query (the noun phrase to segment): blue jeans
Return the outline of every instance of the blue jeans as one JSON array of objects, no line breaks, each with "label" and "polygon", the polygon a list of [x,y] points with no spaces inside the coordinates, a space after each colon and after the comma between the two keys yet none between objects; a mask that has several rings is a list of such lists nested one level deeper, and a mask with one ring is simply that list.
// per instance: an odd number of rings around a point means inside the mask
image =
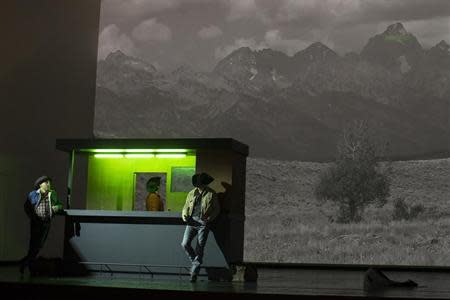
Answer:
[{"label": "blue jeans", "polygon": [[[181,245],[185,251],[189,258],[192,264],[191,269],[191,274],[198,274],[202,263],[203,258],[204,250],[209,232],[209,229],[206,225],[195,222],[196,223],[189,223],[186,227]],[[197,244],[195,250],[191,247],[191,242],[197,234]]]}]

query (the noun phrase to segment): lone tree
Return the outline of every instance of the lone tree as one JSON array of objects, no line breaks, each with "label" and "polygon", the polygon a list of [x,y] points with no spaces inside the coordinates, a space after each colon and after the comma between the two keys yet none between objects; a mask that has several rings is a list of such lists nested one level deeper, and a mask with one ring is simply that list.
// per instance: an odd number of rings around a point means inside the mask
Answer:
[{"label": "lone tree", "polygon": [[384,168],[380,165],[379,161],[381,153],[385,150],[374,138],[367,123],[363,121],[355,121],[344,130],[338,143],[337,152],[337,158],[333,165],[320,176],[319,181],[315,189],[315,194],[318,199],[334,201],[339,207],[339,213],[337,221],[343,223],[357,222],[361,221],[363,212],[366,206],[373,203],[383,206],[387,201],[389,195],[390,185],[389,175],[391,171],[389,167]]}]

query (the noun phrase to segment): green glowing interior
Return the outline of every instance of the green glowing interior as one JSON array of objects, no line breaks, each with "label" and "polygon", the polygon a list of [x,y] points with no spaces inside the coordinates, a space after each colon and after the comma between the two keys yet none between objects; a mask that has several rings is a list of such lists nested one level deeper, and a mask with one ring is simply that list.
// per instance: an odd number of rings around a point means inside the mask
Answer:
[{"label": "green glowing interior", "polygon": [[[182,155],[185,157],[171,157],[166,155],[159,157],[157,152],[151,157],[135,157],[125,154],[128,153],[137,154],[138,151],[127,150],[121,152],[122,154],[115,152],[100,152],[104,154],[118,155],[118,157],[103,157],[99,158],[89,154],[87,193],[87,209],[98,210],[121,210],[128,211],[133,210],[135,179],[135,172],[147,172],[166,173],[167,182],[166,187],[166,209],[172,211],[181,211],[186,199],[187,192],[171,192],[171,184],[172,178],[171,173],[172,167],[191,167],[195,168],[196,163],[196,159],[195,155]],[[179,151],[167,151],[169,152],[180,155]],[[89,151],[94,152],[97,156],[98,151]]]}]

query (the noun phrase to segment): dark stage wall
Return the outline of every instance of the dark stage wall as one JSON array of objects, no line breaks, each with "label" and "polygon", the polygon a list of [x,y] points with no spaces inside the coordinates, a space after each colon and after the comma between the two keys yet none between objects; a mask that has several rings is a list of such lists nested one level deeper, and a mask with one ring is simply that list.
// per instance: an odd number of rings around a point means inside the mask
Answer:
[{"label": "dark stage wall", "polygon": [[[34,180],[42,174],[47,174],[54,178],[54,185],[60,198],[65,201],[68,161],[67,154],[55,150],[55,139],[60,138],[89,138],[93,136],[94,107],[98,29],[100,6],[100,0],[42,1],[9,0],[0,2],[0,18],[2,22],[0,29],[1,42],[0,53],[0,198],[0,260],[12,260],[21,258],[26,252],[28,240],[28,221],[23,211],[23,205],[26,195],[33,187]],[[42,254],[46,256],[58,256],[62,254],[62,244],[63,224],[61,218],[56,218],[48,242]],[[83,199],[83,191],[76,189],[80,182],[74,182],[75,198]],[[82,163],[77,172],[82,173],[84,168]]]}]

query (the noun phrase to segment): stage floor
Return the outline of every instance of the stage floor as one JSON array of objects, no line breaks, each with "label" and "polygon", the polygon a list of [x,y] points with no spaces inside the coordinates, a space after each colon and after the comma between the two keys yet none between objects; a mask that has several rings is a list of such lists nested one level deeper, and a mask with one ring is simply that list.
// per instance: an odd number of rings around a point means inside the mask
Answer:
[{"label": "stage floor", "polygon": [[0,286],[2,290],[11,289],[17,296],[24,294],[41,295],[49,295],[55,293],[68,292],[68,296],[99,295],[106,296],[111,293],[115,295],[122,293],[129,298],[147,298],[150,294],[160,296],[164,295],[183,296],[190,294],[196,299],[214,295],[233,294],[233,298],[248,298],[257,295],[261,298],[271,298],[275,299],[288,298],[314,299],[321,298],[363,298],[367,297],[376,298],[425,299],[450,299],[450,273],[423,271],[419,272],[405,271],[383,271],[390,279],[402,281],[409,279],[413,280],[420,285],[416,288],[392,288],[377,292],[366,293],[363,289],[363,282],[364,272],[351,270],[322,270],[291,268],[258,268],[259,277],[257,283],[226,282],[216,282],[208,281],[206,276],[200,276],[197,283],[189,283],[189,276],[179,275],[164,276],[156,274],[154,278],[148,275],[98,273],[88,277],[32,277],[27,273],[21,276],[16,266],[1,266],[0,271]]}]

